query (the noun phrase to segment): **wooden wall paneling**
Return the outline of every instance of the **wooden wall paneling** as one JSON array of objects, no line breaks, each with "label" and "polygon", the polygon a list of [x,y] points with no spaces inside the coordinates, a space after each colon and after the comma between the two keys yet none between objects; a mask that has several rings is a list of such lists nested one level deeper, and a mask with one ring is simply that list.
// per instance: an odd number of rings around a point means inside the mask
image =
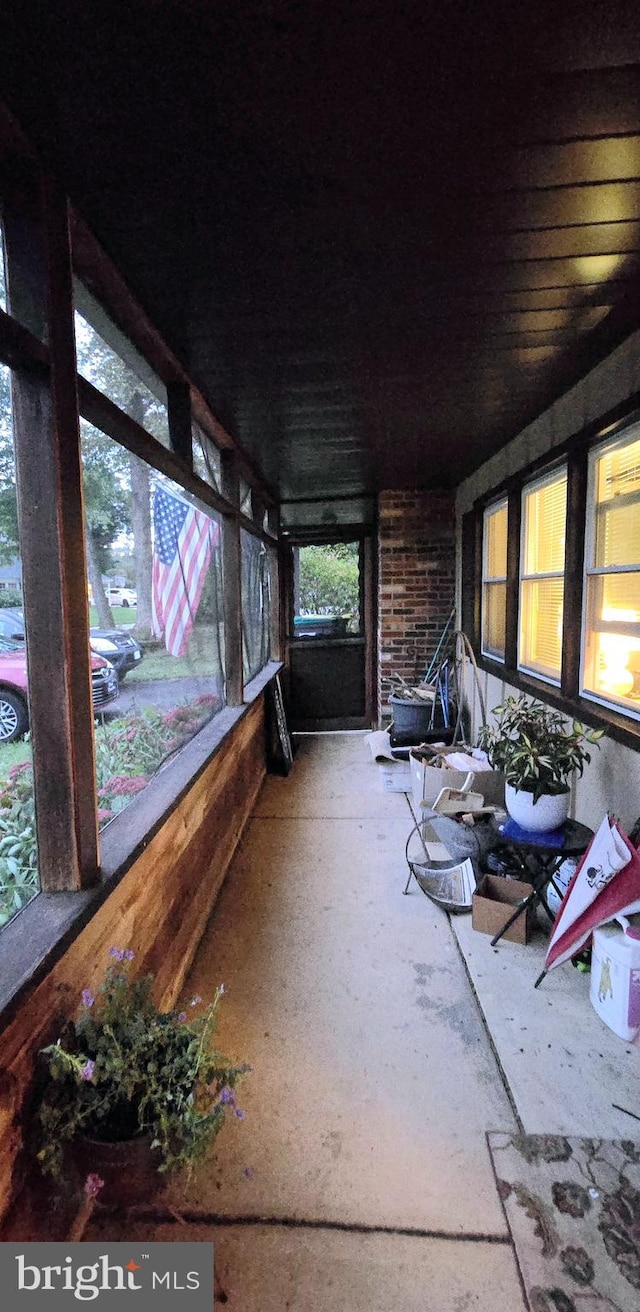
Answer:
[{"label": "wooden wall paneling", "polygon": [[0,1037],[0,1068],[4,1074],[0,1090],[0,1217],[5,1216],[31,1164],[17,1159],[22,1143],[21,1115],[32,1084],[36,1051],[56,1037],[65,1017],[76,1012],[83,987],[96,987],[101,980],[111,944],[132,947],[139,973],[151,971],[156,975],[156,1000],[161,1007],[171,1008],[179,995],[217,895],[265,776],[263,695],[247,711],[195,783],[70,948],[28,998]]}]

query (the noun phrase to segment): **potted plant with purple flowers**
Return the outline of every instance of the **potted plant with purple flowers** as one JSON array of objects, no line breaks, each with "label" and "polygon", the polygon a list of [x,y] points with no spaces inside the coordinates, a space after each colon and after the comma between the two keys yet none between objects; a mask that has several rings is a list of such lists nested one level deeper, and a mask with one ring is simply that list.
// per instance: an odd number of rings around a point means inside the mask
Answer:
[{"label": "potted plant with purple flowers", "polygon": [[160,1013],[152,1000],[153,976],[137,977],[131,974],[132,950],[112,947],[104,978],[95,995],[84,988],[78,1015],[56,1042],[43,1049],[47,1074],[37,1108],[38,1159],[42,1169],[61,1180],[72,1161],[84,1172],[88,1160],[105,1187],[100,1202],[132,1204],[132,1193],[145,1198],[162,1184],[167,1173],[192,1168],[201,1159],[229,1116],[245,1117],[236,1102],[236,1087],[248,1069],[214,1050],[211,1043],[224,986],[220,986],[208,1006],[196,995],[186,1009]]}]

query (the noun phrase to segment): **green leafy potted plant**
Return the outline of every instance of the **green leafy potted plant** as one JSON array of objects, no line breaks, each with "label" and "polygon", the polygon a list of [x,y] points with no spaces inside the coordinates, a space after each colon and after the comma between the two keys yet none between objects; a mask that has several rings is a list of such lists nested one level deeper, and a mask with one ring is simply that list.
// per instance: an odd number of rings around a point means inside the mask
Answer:
[{"label": "green leafy potted plant", "polygon": [[236,1105],[235,1088],[248,1067],[234,1063],[211,1048],[217,1009],[225,989],[221,985],[207,1007],[197,995],[184,1011],[158,1012],[152,998],[153,976],[135,977],[131,974],[132,951],[111,947],[110,962],[96,994],[84,988],[78,1018],[68,1024],[62,1037],[44,1049],[46,1075],[37,1107],[38,1159],[43,1170],[60,1179],[67,1176],[73,1161],[85,1174],[87,1161],[105,1189],[100,1202],[130,1204],[158,1188],[167,1172],[192,1167],[200,1160],[230,1114],[242,1120],[244,1114]]},{"label": "green leafy potted plant", "polygon": [[589,730],[575,720],[569,724],[561,714],[522,694],[517,697],[511,696],[492,710],[496,727],[483,726],[479,735],[479,744],[486,752],[491,766],[504,772],[506,782],[505,793],[506,806],[513,819],[525,829],[534,832],[544,832],[557,828],[567,819],[569,804],[569,784],[574,771],[580,776],[591,757],[588,747],[597,744],[605,730]]}]

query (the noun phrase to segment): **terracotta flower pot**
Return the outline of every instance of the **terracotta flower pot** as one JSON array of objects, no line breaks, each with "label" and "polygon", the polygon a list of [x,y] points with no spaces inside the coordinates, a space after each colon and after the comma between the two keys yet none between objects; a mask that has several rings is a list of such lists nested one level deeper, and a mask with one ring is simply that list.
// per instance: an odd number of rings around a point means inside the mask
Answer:
[{"label": "terracotta flower pot", "polygon": [[83,1184],[88,1174],[95,1173],[105,1182],[99,1194],[97,1201],[100,1206],[115,1208],[126,1208],[152,1202],[165,1190],[167,1177],[158,1170],[162,1159],[158,1149],[151,1149],[151,1135],[140,1135],[128,1140],[109,1142],[82,1136],[73,1141],[68,1149],[75,1168]]}]

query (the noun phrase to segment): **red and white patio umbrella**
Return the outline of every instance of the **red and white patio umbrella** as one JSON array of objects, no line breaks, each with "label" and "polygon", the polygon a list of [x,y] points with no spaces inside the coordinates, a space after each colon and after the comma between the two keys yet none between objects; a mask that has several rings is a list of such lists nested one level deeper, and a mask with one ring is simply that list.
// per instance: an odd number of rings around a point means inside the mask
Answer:
[{"label": "red and white patio umbrella", "polygon": [[619,915],[640,911],[640,856],[619,824],[606,815],[581,860],[569,885],[559,910],[545,961],[544,974],[574,955],[583,947],[594,929]]}]

